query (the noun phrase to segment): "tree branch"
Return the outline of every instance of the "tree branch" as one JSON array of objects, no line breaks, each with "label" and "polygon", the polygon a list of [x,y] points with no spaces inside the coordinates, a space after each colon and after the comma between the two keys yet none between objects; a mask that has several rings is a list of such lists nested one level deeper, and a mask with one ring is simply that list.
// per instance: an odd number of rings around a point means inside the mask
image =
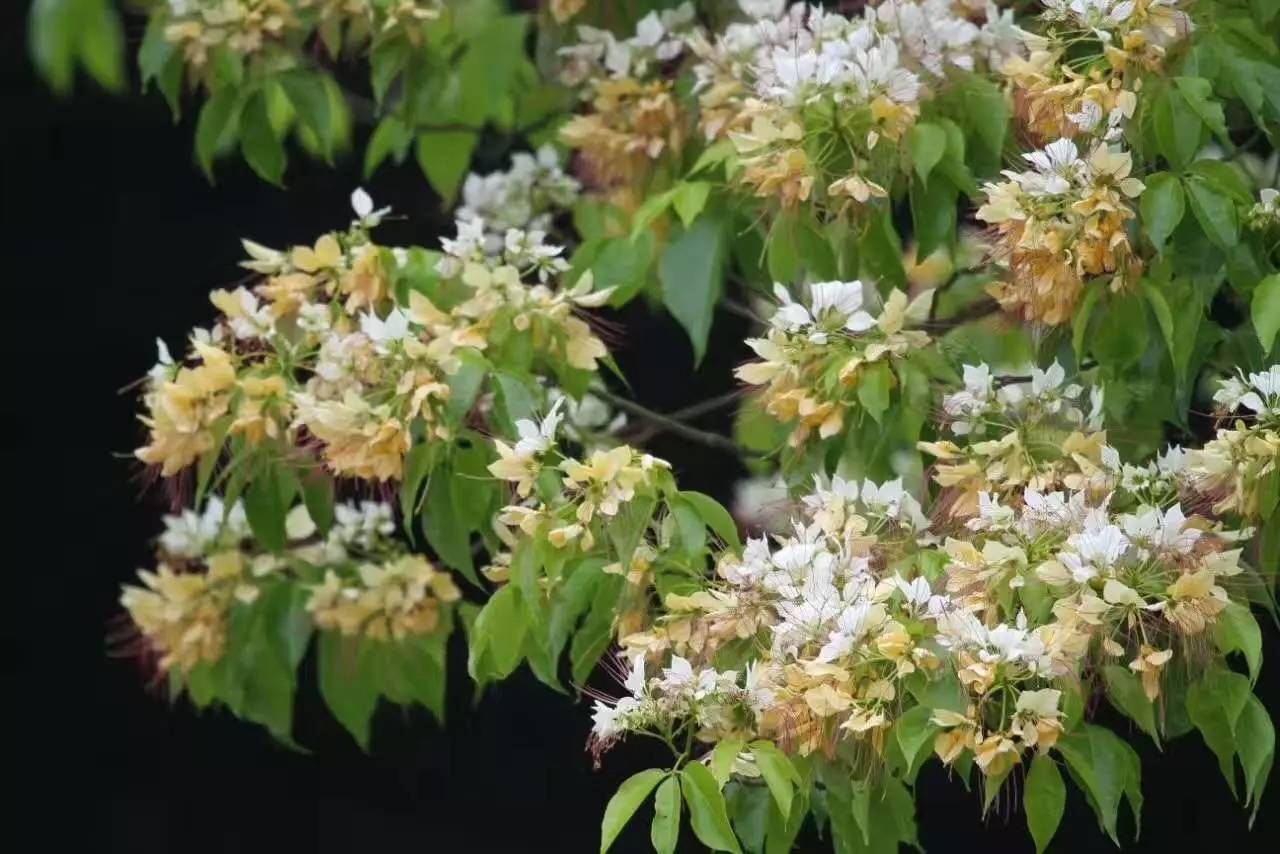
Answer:
[{"label": "tree branch", "polygon": [[[606,390],[593,389],[592,393],[604,399],[617,408],[648,421],[666,431],[706,446],[738,456],[745,456],[744,451],[731,440],[726,437],[694,428],[670,415],[662,414]],[[701,407],[709,404],[713,401],[707,401],[695,406]],[[687,414],[683,417],[693,417]]]},{"label": "tree branch", "polygon": [[983,297],[962,309],[955,314],[939,320],[927,322],[923,327],[936,337],[942,335],[964,324],[990,316],[1000,311],[1000,304],[990,297]]}]

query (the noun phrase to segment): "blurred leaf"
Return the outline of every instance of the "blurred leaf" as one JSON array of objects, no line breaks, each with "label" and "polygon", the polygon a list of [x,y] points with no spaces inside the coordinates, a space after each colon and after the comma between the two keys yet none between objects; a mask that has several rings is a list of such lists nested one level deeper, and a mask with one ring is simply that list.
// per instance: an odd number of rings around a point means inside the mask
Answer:
[{"label": "blurred leaf", "polygon": [[658,265],[664,304],[688,334],[694,350],[695,365],[699,364],[705,354],[708,335],[723,286],[722,270],[725,255],[723,222],[712,216],[702,216],[690,228],[672,240],[665,249]]},{"label": "blurred leaf", "polygon": [[470,164],[472,153],[477,143],[478,135],[470,131],[428,131],[418,134],[416,149],[418,163],[431,185],[441,197],[446,207],[452,207],[460,184]]}]

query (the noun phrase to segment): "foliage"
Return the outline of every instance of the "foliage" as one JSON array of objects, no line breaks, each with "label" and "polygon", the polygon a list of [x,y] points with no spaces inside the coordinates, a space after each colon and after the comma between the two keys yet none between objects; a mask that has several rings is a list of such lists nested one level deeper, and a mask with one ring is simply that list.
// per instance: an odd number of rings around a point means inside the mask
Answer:
[{"label": "foliage", "polygon": [[[457,233],[436,249],[380,247],[371,235],[385,214],[357,190],[351,227],[283,252],[246,242],[253,283],[211,295],[220,316],[174,359],[163,345],[141,395],[148,440],[136,455],[186,496],[158,539],[158,566],[122,599],[171,686],[202,706],[216,701],[288,741],[296,668],[315,634],[322,696],[364,747],[378,698],[442,709],[445,640],[457,621],[467,629],[469,677],[480,686],[526,667],[552,690],[582,689],[599,668],[617,677],[623,696],[595,702],[592,747],[597,757],[627,735],[653,736],[672,748],[671,765],[634,774],[603,815],[602,851],[650,799],[654,850],[673,851],[684,824],[712,850],[785,851],[809,820],[842,852],[916,845],[915,778],[934,759],[982,785],[985,810],[1015,773],[1036,850],[1050,844],[1074,785],[1116,842],[1122,806],[1141,819],[1141,765],[1131,745],[1092,718],[1097,696],[1160,744],[1197,729],[1233,790],[1255,813],[1275,754],[1274,726],[1252,689],[1263,660],[1257,608],[1275,613],[1273,571],[1280,552],[1280,366],[1267,368],[1280,324],[1280,197],[1272,139],[1280,124],[1280,7],[1255,0],[1051,0],[1035,10],[950,0],[881,0],[853,17],[783,0],[615,4],[555,0],[536,13],[445,0],[175,0],[152,5],[138,64],[176,109],[197,99],[196,150],[204,170],[235,147],[265,180],[284,179],[288,137],[325,159],[346,146],[352,119],[371,123],[365,167],[414,152],[436,193],[457,205]],[[595,312],[640,298],[671,313],[701,362],[720,309],[756,318],[734,442],[616,396],[599,370],[613,367]],[[789,501],[781,519],[728,510],[626,439],[617,409],[717,449],[737,451]],[[40,0],[31,15],[33,55],[55,88],[67,89],[77,62],[107,86],[119,85],[113,12],[87,0]],[[505,171],[466,174],[477,143],[493,135],[530,142]],[[367,60],[366,94],[352,93],[338,59]],[[346,502],[374,485],[393,501]]]}]

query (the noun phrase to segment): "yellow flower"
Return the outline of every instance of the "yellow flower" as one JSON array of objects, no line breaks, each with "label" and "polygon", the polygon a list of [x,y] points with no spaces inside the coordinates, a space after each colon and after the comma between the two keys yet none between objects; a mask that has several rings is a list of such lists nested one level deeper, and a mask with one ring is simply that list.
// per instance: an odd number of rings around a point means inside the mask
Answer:
[{"label": "yellow flower", "polygon": [[1143,687],[1147,699],[1154,702],[1160,694],[1160,679],[1163,668],[1172,657],[1173,653],[1170,649],[1156,651],[1151,645],[1143,644],[1140,649],[1138,656],[1129,664],[1130,669],[1140,674]]},{"label": "yellow flower", "polygon": [[194,347],[203,364],[193,368],[183,366],[172,380],[154,383],[143,399],[149,414],[140,418],[150,429],[150,443],[134,452],[145,463],[162,465],[161,474],[167,477],[188,466],[200,456],[213,448],[214,440],[209,428],[216,420],[227,412],[236,375],[229,356],[224,350],[195,341]]}]

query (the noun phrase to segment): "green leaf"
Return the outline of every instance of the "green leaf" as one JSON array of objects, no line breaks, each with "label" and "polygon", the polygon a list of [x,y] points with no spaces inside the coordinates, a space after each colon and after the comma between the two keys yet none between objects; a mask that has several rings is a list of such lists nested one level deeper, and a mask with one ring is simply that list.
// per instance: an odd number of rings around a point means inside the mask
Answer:
[{"label": "green leaf", "polygon": [[1167,86],[1155,99],[1153,122],[1156,139],[1160,152],[1175,169],[1182,169],[1195,157],[1205,138],[1205,127],[1201,118],[1190,106],[1176,86]]},{"label": "green leaf", "polygon": [[396,162],[402,162],[412,141],[412,131],[404,125],[403,121],[396,115],[388,115],[379,122],[372,134],[366,148],[363,167],[363,173],[366,178],[370,177],[388,156],[392,156]]},{"label": "green leaf", "polygon": [[379,693],[371,677],[370,656],[375,653],[366,642],[356,638],[345,638],[336,631],[324,631],[319,634],[318,647],[318,679],[320,692],[330,710],[338,721],[348,730],[363,750],[368,750],[370,737],[370,722],[377,705]]},{"label": "green leaf", "polygon": [[202,107],[197,120],[195,135],[195,145],[197,158],[208,179],[213,181],[213,161],[216,155],[235,138],[239,113],[239,94],[233,89],[222,89],[212,94]]},{"label": "green leaf", "polygon": [[651,842],[657,854],[673,854],[678,843],[681,817],[681,795],[679,782],[675,774],[666,777],[658,787],[654,799],[654,816],[650,833]]},{"label": "green leaf", "polygon": [[1262,663],[1262,636],[1258,623],[1247,606],[1234,601],[1228,603],[1225,609],[1219,614],[1217,622],[1213,625],[1212,634],[1215,645],[1225,654],[1238,651],[1244,655],[1249,669],[1250,680],[1256,684]]},{"label": "green leaf", "polygon": [[741,548],[741,542],[736,523],[729,511],[713,498],[703,493],[692,491],[680,491],[680,497],[691,504],[697,510],[703,521],[726,545],[732,548]]},{"label": "green leaf", "polygon": [[1086,792],[1103,828],[1110,838],[1118,844],[1117,829],[1118,808],[1127,786],[1130,774],[1129,755],[1130,748],[1117,736],[1105,728],[1083,723],[1079,729],[1060,738],[1057,747],[1067,761],[1069,767]]},{"label": "green leaf", "polygon": [[1218,758],[1219,766],[1234,795],[1236,788],[1233,758],[1236,752],[1236,731],[1237,723],[1251,693],[1249,680],[1240,674],[1215,666],[1206,671],[1201,678],[1190,685],[1187,692],[1187,712],[1192,722],[1201,733],[1206,743]]},{"label": "green leaf", "polygon": [[1148,177],[1145,182],[1146,187],[1141,196],[1140,205],[1142,221],[1148,236],[1158,252],[1162,252],[1168,239],[1185,214],[1185,197],[1182,184],[1178,177],[1167,172],[1159,172]]},{"label": "green leaf", "polygon": [[489,362],[477,351],[469,348],[458,351],[459,367],[446,379],[451,391],[446,405],[446,416],[453,424],[461,423],[474,405],[486,375],[490,369]]},{"label": "green leaf", "polygon": [[926,187],[917,182],[912,182],[909,193],[914,233],[917,242],[916,257],[920,260],[927,258],[938,248],[950,246],[953,241],[957,219],[956,203],[958,195],[956,187],[949,180],[935,180],[932,185]]},{"label": "green leaf", "polygon": [[1236,728],[1237,751],[1244,772],[1246,785],[1246,805],[1252,800],[1253,808],[1250,820],[1251,827],[1261,802],[1261,795],[1266,783],[1275,755],[1275,730],[1265,706],[1256,696],[1250,695],[1241,712]]},{"label": "green leaf", "polygon": [[794,795],[794,780],[797,776],[790,760],[771,742],[761,740],[752,743],[751,747],[756,763],[782,816],[790,814]]},{"label": "green leaf", "polygon": [[685,330],[693,346],[696,365],[702,361],[715,309],[723,288],[722,269],[724,254],[724,227],[717,217],[705,216],[699,218],[689,229],[668,244],[660,260],[659,269],[664,304]]},{"label": "green leaf", "polygon": [[947,133],[941,126],[927,122],[919,122],[910,129],[909,146],[913,167],[923,184],[927,185],[929,175],[935,166],[942,160],[947,148]]},{"label": "green leaf", "polygon": [[923,705],[917,705],[901,715],[894,724],[894,735],[907,765],[907,782],[912,782],[920,766],[932,753],[931,748],[938,729],[931,721],[933,708]]},{"label": "green leaf", "polygon": [[334,480],[321,468],[316,468],[304,473],[301,481],[303,500],[309,515],[322,536],[327,535],[333,524],[335,515],[334,502]]},{"label": "green leaf", "polygon": [[582,626],[573,638],[570,650],[571,671],[575,684],[585,684],[600,657],[613,641],[613,616],[624,581],[623,577],[616,575],[601,576],[595,586],[595,595]]},{"label": "green leaf", "polygon": [[331,155],[334,143],[334,124],[329,95],[322,75],[302,70],[290,70],[275,76],[304,126],[313,132],[325,156]]},{"label": "green leaf", "polygon": [[394,80],[406,66],[410,52],[410,45],[406,39],[398,37],[376,42],[369,54],[371,87],[376,101],[380,105]]},{"label": "green leaf", "polygon": [[973,130],[982,146],[972,151],[975,167],[981,175],[995,174],[1003,160],[1004,143],[1010,126],[1011,113],[1003,92],[994,82],[975,74],[964,79],[960,87],[965,113],[964,119]]},{"label": "green leaf", "polygon": [[1226,126],[1223,108],[1219,100],[1215,98],[1213,88],[1209,80],[1198,77],[1177,77],[1173,80],[1188,106],[1218,138],[1223,145],[1229,152],[1235,149]]},{"label": "green leaf", "polygon": [[1226,192],[1213,183],[1199,175],[1189,175],[1186,179],[1186,186],[1192,211],[1205,234],[1214,244],[1224,249],[1229,249],[1236,244],[1238,237],[1238,222],[1235,202]]},{"label": "green leaf", "polygon": [[676,187],[672,200],[672,205],[676,211],[685,227],[689,227],[704,209],[711,189],[711,183],[703,181],[683,182]]},{"label": "green leaf", "polygon": [[734,763],[744,747],[744,741],[731,739],[718,742],[712,752],[710,767],[713,776],[720,787],[724,786],[731,777]]},{"label": "green leaf", "polygon": [[600,853],[606,852],[642,803],[647,799],[658,783],[668,776],[668,772],[657,769],[648,769],[634,775],[624,782],[610,800],[606,808],[602,823]]},{"label": "green leaf", "polygon": [[460,522],[459,509],[455,506],[451,480],[455,474],[449,465],[435,467],[428,480],[426,495],[422,508],[423,526],[427,540],[440,558],[448,567],[460,573],[475,585],[480,586],[471,551],[470,530]]},{"label": "green leaf", "polygon": [[428,181],[441,197],[445,207],[452,207],[460,184],[469,166],[478,138],[474,131],[427,131],[417,135],[416,150],[417,161]]},{"label": "green leaf", "polygon": [[471,646],[468,667],[469,674],[478,682],[504,678],[510,675],[520,663],[527,630],[526,613],[521,604],[519,590],[513,586],[507,585],[498,589],[477,615],[471,633]]},{"label": "green leaf", "polygon": [[859,402],[878,424],[890,405],[891,374],[888,362],[878,361],[863,366],[859,372],[856,390]]},{"label": "green leaf", "polygon": [[1077,362],[1083,361],[1086,354],[1085,339],[1094,308],[1100,298],[1102,288],[1092,287],[1087,289],[1072,321],[1072,343]]},{"label": "green leaf", "polygon": [[605,241],[590,265],[596,290],[613,286],[617,289],[608,302],[616,308],[623,305],[636,295],[645,285],[652,260],[654,241],[652,233],[643,231],[631,238],[620,236]]},{"label": "green leaf", "polygon": [[689,808],[691,823],[695,834],[702,843],[713,850],[734,852],[734,854],[742,853],[730,825],[723,796],[710,771],[700,763],[695,762],[687,765],[680,771],[684,799]]},{"label": "green leaf", "polygon": [[1150,280],[1145,278],[1140,281],[1140,286],[1156,319],[1172,361],[1175,366],[1178,351],[1175,334],[1176,328],[1172,313],[1168,303],[1158,285]]},{"label": "green leaf", "polygon": [[459,100],[463,105],[483,108],[480,115],[495,119],[500,117],[503,103],[522,65],[528,63],[524,43],[529,16],[521,14],[493,16],[482,31],[471,40],[459,65],[458,74],[461,84]]},{"label": "green leaf", "polygon": [[419,510],[419,497],[423,484],[430,473],[438,457],[437,445],[425,441],[414,444],[404,458],[399,496],[401,512],[405,520],[405,527],[412,533],[411,520]]},{"label": "green leaf", "polygon": [[1044,851],[1055,834],[1064,812],[1066,792],[1064,784],[1055,762],[1046,755],[1035,755],[1025,780],[1023,803],[1029,829],[1036,846],[1037,854]]},{"label": "green leaf", "polygon": [[650,197],[641,204],[633,216],[630,235],[633,239],[648,228],[658,217],[662,216],[671,205],[675,197],[678,188],[673,188],[662,193]]},{"label": "green leaf", "polygon": [[125,39],[120,13],[113,8],[110,0],[81,0],[77,5],[80,18],[77,24],[77,48],[81,64],[94,80],[106,89],[117,92],[123,90],[126,80],[124,54]]},{"label": "green leaf", "polygon": [[785,213],[777,218],[770,229],[768,238],[766,263],[769,276],[776,282],[791,284],[798,281],[803,264],[798,243],[794,235],[794,216]]},{"label": "green leaf", "polygon": [[259,471],[257,477],[251,481],[245,491],[243,499],[246,516],[254,536],[265,549],[275,552],[283,550],[287,541],[285,523],[287,508],[282,504],[276,478],[271,470]]},{"label": "green leaf", "polygon": [[1113,705],[1137,723],[1141,729],[1159,744],[1159,736],[1153,703],[1146,697],[1140,678],[1126,666],[1113,664],[1105,667],[1103,672],[1109,698]]},{"label": "green leaf", "polygon": [[906,274],[902,259],[902,245],[887,209],[879,215],[871,217],[860,244],[860,255],[871,274],[883,284],[905,289],[907,285]]},{"label": "green leaf", "polygon": [[1140,360],[1146,351],[1150,332],[1147,316],[1146,301],[1138,294],[1124,294],[1111,297],[1102,307],[1102,316],[1092,337],[1091,350],[1101,364],[1117,372],[1122,371]]},{"label": "green leaf", "polygon": [[245,105],[240,116],[240,145],[242,154],[253,170],[264,180],[279,186],[285,170],[286,160],[285,150],[271,123],[265,92],[259,91],[253,95]]},{"label": "green leaf", "polygon": [[1265,356],[1271,352],[1277,332],[1280,331],[1280,274],[1273,274],[1259,281],[1253,293],[1251,304],[1251,315],[1256,335]]}]

